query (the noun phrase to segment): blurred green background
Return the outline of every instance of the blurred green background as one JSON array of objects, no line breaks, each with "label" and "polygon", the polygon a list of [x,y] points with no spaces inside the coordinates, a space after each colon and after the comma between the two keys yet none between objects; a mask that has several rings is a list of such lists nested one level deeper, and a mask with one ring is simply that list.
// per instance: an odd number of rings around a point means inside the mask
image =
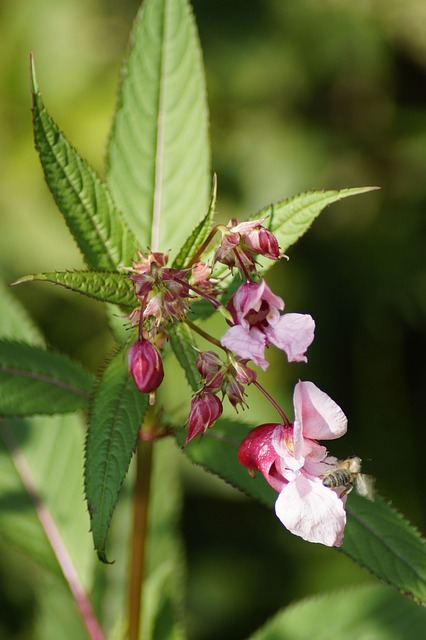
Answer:
[{"label": "blurred green background", "polygon": [[[341,457],[356,453],[365,459],[365,470],[377,478],[377,488],[420,529],[425,529],[426,513],[424,498],[426,307],[426,7],[424,0],[247,0],[193,0],[204,55],[211,115],[212,165],[218,176],[219,193],[218,210],[222,219],[247,216],[269,202],[309,189],[378,185],[382,190],[347,200],[327,210],[303,239],[288,251],[290,259],[271,271],[272,286],[286,301],[288,310],[312,313],[317,323],[316,339],[309,351],[309,364],[288,367],[279,353],[272,354],[273,364],[263,380],[291,414],[291,392],[297,377],[313,380],[342,406],[351,421],[348,435],[332,449]],[[7,282],[30,272],[81,267],[82,261],[46,187],[32,141],[28,71],[30,50],[34,52],[41,90],[50,113],[82,155],[100,172],[113,109],[120,64],[138,2],[131,0],[1,0],[0,11],[0,273]],[[303,597],[374,580],[338,552],[306,543],[287,534],[272,514],[182,462],[187,494],[184,513],[185,544],[188,561],[188,619],[193,640],[243,639],[277,609]],[[112,344],[102,306],[47,285],[25,285],[13,291],[41,326],[50,344],[80,360],[95,372]],[[36,595],[19,559],[0,556],[0,576],[3,610],[0,638],[28,638]],[[253,425],[276,417],[254,393],[250,410],[243,417]],[[26,606],[27,619],[19,611]]]}]

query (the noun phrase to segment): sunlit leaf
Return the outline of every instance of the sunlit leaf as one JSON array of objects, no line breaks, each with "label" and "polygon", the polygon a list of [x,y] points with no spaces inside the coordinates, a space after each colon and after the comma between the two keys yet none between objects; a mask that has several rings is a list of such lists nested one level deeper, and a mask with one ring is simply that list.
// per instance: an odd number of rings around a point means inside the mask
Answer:
[{"label": "sunlit leaf", "polygon": [[209,168],[208,119],[201,54],[192,13],[187,0],[146,0],[139,13],[135,23],[127,59],[124,65],[118,106],[109,143],[107,162],[107,180],[115,199],[142,247],[150,246],[152,250],[177,251],[197,224],[204,216],[208,206]]},{"label": "sunlit leaf", "polygon": [[[392,507],[381,497],[377,496],[374,503],[355,495],[353,491],[348,498],[346,509],[348,516],[343,545],[339,548],[358,563],[380,578],[421,603],[426,604],[426,543],[412,526]],[[259,473],[252,479],[244,468],[237,463],[237,451],[239,443],[247,433],[248,426],[220,419],[214,427],[205,434],[201,441],[193,441],[183,449],[189,458],[272,509],[277,495]],[[185,437],[184,432],[178,431],[177,435],[178,443],[183,444]]]},{"label": "sunlit leaf", "polygon": [[101,561],[107,562],[106,553],[107,534],[120,489],[126,474],[137,443],[138,435],[148,403],[148,395],[139,392],[127,370],[127,360],[124,353],[119,351],[105,370],[94,397],[86,443],[85,476],[85,491],[91,523],[91,528],[96,550]]},{"label": "sunlit leaf", "polygon": [[33,121],[35,143],[49,188],[88,266],[97,269],[114,269],[118,266],[129,265],[134,256],[135,240],[114,203],[110,193],[105,185],[90,166],[77,152],[68,141],[48,114],[44,106],[38,87],[33,63],[32,65]]},{"label": "sunlit leaf", "polygon": [[0,341],[0,414],[18,416],[41,414],[65,413],[75,411],[87,407],[91,387],[94,381],[93,376],[79,364],[56,352],[14,341]]},{"label": "sunlit leaf", "polygon": [[53,283],[75,292],[88,296],[97,300],[114,304],[131,309],[137,306],[137,300],[134,294],[134,288],[132,282],[127,278],[125,273],[110,271],[68,271],[64,272],[58,272],[40,273],[23,276],[11,284],[16,285],[28,282],[36,281]]},{"label": "sunlit leaf", "polygon": [[[336,190],[303,192],[297,195],[267,206],[250,217],[254,219],[268,217],[263,224],[272,231],[278,240],[281,251],[285,252],[293,244],[309,229],[313,222],[327,206],[349,196],[359,195],[377,189],[377,187],[359,187]],[[271,265],[271,261],[265,260],[261,263]]]}]

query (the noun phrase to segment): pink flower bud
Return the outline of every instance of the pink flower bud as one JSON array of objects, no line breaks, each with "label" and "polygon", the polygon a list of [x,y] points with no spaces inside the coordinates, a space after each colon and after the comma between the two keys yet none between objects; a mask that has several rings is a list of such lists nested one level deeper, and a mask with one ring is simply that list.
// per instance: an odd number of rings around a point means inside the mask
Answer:
[{"label": "pink flower bud", "polygon": [[133,344],[128,353],[128,358],[129,370],[139,391],[143,393],[149,393],[157,389],[163,380],[164,374],[161,356],[155,347],[146,339],[139,339]]},{"label": "pink flower bud", "polygon": [[196,361],[196,365],[201,376],[205,378],[210,375],[215,374],[219,371],[222,366],[222,361],[216,353],[212,351],[201,351],[197,357]]},{"label": "pink flower bud", "polygon": [[232,405],[236,408],[238,404],[247,405],[244,398],[244,388],[242,384],[234,379],[229,381],[225,388],[225,392],[228,398]]},{"label": "pink flower bud", "polygon": [[280,252],[278,242],[275,236],[270,231],[260,225],[258,228],[250,231],[244,238],[244,242],[249,249],[255,253],[273,260],[278,260],[280,257]]},{"label": "pink flower bud", "polygon": [[207,429],[213,425],[215,421],[219,418],[223,411],[222,402],[214,395],[210,393],[203,393],[202,395],[196,396],[192,399],[188,422],[188,431],[185,446],[193,438],[200,434],[204,434]]},{"label": "pink flower bud", "polygon": [[235,372],[235,378],[239,383],[248,385],[256,381],[257,376],[256,372],[249,367],[244,363],[236,361],[233,365]]}]

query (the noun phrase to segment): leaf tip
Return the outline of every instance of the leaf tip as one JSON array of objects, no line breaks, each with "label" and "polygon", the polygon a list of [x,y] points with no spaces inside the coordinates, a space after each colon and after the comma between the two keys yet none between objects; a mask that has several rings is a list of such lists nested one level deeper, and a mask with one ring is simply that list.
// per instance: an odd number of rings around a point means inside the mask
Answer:
[{"label": "leaf tip", "polygon": [[33,94],[39,93],[39,90],[36,75],[35,68],[35,64],[33,52],[31,50],[30,55],[30,71],[31,89]]},{"label": "leaf tip", "polygon": [[104,564],[111,565],[115,563],[115,561],[109,561],[107,558],[104,550],[99,550],[97,551],[98,559]]}]

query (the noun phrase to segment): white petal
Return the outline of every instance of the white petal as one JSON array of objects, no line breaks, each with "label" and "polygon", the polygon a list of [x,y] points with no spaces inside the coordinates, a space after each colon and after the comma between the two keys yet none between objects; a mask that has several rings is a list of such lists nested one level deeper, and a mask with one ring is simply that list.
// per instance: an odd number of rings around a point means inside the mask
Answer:
[{"label": "white petal", "polygon": [[311,382],[300,382],[295,387],[293,399],[295,416],[295,433],[296,431],[296,423],[300,424],[302,433],[305,438],[324,440],[335,439],[340,437],[346,433],[347,429],[347,418],[341,409],[327,394],[322,391]]},{"label": "white petal", "polygon": [[284,487],[276,500],[275,507],[276,515],[289,531],[309,542],[318,543],[328,546],[339,546],[342,541],[344,528],[346,523],[346,515],[342,501],[338,497],[335,492],[325,487],[320,480],[314,482],[300,473],[295,480]]}]

